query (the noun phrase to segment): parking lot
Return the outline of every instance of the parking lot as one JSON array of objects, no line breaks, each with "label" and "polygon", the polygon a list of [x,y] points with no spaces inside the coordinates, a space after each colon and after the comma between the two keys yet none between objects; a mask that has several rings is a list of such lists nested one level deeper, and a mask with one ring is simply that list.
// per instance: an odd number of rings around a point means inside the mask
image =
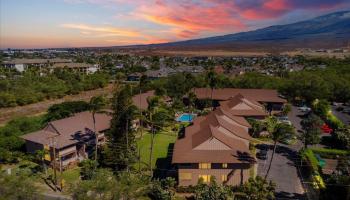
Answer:
[{"label": "parking lot", "polygon": [[[350,114],[345,113],[340,111],[337,111],[337,108],[341,106],[333,106],[332,107],[332,113],[340,120],[345,124],[350,125]],[[348,106],[342,106],[345,109],[350,109],[350,107]]]},{"label": "parking lot", "polygon": [[[279,146],[276,152],[272,163],[270,172],[269,173],[268,180],[271,180],[277,183],[276,194],[277,199],[305,199],[304,192],[297,169],[294,162],[298,162],[297,153],[296,151],[289,148],[285,146]],[[258,175],[264,177],[267,171],[272,152],[272,146],[268,153],[268,159],[264,160],[258,159]]]},{"label": "parking lot", "polygon": [[[291,145],[279,144],[274,157],[269,174],[268,179],[273,181],[277,183],[276,194],[277,199],[306,199],[300,176],[299,175],[298,170],[296,166],[300,161],[298,157],[297,153],[303,145],[301,141],[297,139],[297,142]],[[300,124],[301,120],[301,117],[304,113],[298,110],[298,108],[292,105],[292,109],[288,116],[289,120],[291,121],[298,135],[302,132],[302,128]],[[268,159],[264,160],[258,159],[258,175],[264,177],[267,171],[269,163],[272,153],[272,145],[268,152]]]}]

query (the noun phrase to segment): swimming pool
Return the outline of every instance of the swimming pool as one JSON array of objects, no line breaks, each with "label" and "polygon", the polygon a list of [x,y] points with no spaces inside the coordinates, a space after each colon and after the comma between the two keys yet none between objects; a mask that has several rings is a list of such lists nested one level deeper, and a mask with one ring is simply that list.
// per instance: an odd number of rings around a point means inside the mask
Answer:
[{"label": "swimming pool", "polygon": [[192,122],[192,121],[194,117],[194,115],[188,113],[184,113],[180,115],[176,120],[176,121],[183,122]]}]

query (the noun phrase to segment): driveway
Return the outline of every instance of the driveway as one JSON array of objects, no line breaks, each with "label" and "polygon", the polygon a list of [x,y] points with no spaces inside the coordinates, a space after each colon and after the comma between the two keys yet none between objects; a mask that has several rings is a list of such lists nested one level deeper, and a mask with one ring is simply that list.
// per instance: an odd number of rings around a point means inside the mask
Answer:
[{"label": "driveway", "polygon": [[[332,106],[332,113],[340,120],[345,124],[350,125],[350,115],[342,112],[337,111],[336,108],[339,106]],[[348,109],[350,107],[346,106],[341,106]]]},{"label": "driveway", "polygon": [[[277,184],[276,193],[276,198],[281,200],[284,199],[306,199],[304,195],[304,190],[299,176],[298,171],[295,165],[298,161],[297,152],[283,145],[279,145],[274,157],[268,177],[268,180],[272,180]],[[272,146],[268,153],[268,160],[262,160],[258,159],[258,175],[264,177],[267,171],[272,152]]]},{"label": "driveway", "polygon": [[[295,106],[292,106],[291,112],[289,114],[288,112],[288,117],[292,124],[295,128],[295,129],[297,136],[300,136],[303,131],[301,124],[302,118],[301,118],[305,113],[302,112],[298,110],[299,109]],[[303,143],[299,140],[296,140],[298,141],[294,144],[289,146],[293,149],[297,151],[301,149],[303,147]]]}]

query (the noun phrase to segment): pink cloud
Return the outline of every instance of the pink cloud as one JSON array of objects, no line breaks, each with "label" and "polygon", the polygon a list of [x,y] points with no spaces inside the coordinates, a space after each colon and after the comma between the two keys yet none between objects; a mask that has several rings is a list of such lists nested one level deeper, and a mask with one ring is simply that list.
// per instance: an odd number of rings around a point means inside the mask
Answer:
[{"label": "pink cloud", "polygon": [[176,28],[174,34],[182,38],[187,38],[192,36],[196,36],[203,32],[223,32],[228,30],[233,31],[243,30],[246,26],[240,20],[231,14],[231,10],[220,4],[213,4],[209,5],[197,3],[190,1],[183,1],[171,2],[164,0],[159,0],[152,4],[145,4],[136,9],[135,15],[145,20],[147,20],[157,24]]},{"label": "pink cloud", "polygon": [[277,19],[282,16],[296,10],[307,10],[315,12],[320,11],[331,10],[335,8],[340,7],[348,2],[345,0],[205,0],[208,2],[221,5],[229,9],[233,12],[240,16],[244,19],[249,20],[256,20]]}]

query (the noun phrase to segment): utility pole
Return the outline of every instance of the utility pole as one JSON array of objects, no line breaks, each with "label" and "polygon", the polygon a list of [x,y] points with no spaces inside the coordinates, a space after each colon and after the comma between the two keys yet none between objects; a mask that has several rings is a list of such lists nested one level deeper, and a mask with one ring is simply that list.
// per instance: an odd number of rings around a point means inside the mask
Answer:
[{"label": "utility pole", "polygon": [[60,156],[59,155],[60,169],[60,189],[62,193],[63,187],[63,180],[62,175],[63,177],[63,172],[62,165],[63,165],[62,161],[62,157]]}]

